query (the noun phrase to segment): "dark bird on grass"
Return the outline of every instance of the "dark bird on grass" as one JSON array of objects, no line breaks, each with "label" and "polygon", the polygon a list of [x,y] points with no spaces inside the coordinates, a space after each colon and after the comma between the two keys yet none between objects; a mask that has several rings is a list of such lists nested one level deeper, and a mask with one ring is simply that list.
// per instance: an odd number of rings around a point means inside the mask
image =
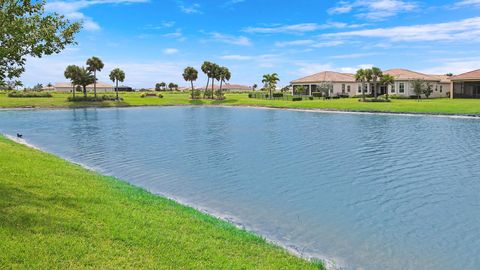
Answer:
[{"label": "dark bird on grass", "polygon": [[24,136],[22,134],[18,133],[17,134],[17,138],[22,138]]}]

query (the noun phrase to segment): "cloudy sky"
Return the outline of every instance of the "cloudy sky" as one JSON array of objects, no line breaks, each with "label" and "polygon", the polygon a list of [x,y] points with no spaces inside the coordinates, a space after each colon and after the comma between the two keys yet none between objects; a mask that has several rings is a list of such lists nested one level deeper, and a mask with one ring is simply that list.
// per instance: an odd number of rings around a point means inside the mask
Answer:
[{"label": "cloudy sky", "polygon": [[[47,11],[59,13],[74,21],[83,21],[83,28],[77,39],[78,43],[58,55],[28,60],[27,70],[22,79],[25,85],[64,81],[63,71],[68,64],[84,65],[89,56],[98,56],[105,62],[105,69],[99,75],[100,80],[107,81],[109,71],[115,67],[119,67],[126,71],[126,84],[136,87],[153,87],[156,82],[164,81],[187,85],[180,76],[184,67],[191,66],[199,69],[204,59],[229,67],[232,73],[232,82],[250,85],[260,82],[262,74],[277,72],[283,85],[296,78],[326,70],[353,72],[360,67],[375,65],[383,69],[399,67],[430,73],[459,73],[480,68],[480,0],[423,1],[395,0],[347,0],[343,1],[313,0],[281,1],[273,0],[85,0],[81,1],[47,1]],[[196,84],[204,84],[206,79],[202,76]]]}]

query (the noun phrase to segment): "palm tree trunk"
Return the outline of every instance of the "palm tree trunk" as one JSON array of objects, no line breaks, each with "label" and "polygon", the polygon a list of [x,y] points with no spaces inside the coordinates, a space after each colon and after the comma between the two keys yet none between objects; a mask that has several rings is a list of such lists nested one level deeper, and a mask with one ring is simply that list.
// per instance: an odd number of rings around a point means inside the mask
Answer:
[{"label": "palm tree trunk", "polygon": [[378,94],[377,93],[378,89],[377,88],[378,86],[375,80],[374,82],[374,98],[377,99]]},{"label": "palm tree trunk", "polygon": [[116,81],[116,100],[119,101],[118,90],[118,78]]},{"label": "palm tree trunk", "polygon": [[189,81],[191,82],[191,86],[192,90],[191,95],[192,101],[194,98],[194,91],[193,80]]},{"label": "palm tree trunk", "polygon": [[215,79],[213,77],[212,80],[212,84],[211,88],[212,90],[211,97],[209,98],[213,99],[214,97],[214,83]]},{"label": "palm tree trunk", "polygon": [[366,101],[365,92],[365,83],[362,82],[362,99],[364,103]]},{"label": "palm tree trunk", "polygon": [[387,102],[389,98],[389,93],[388,86],[390,85],[386,84],[388,85],[385,85],[386,93],[385,92],[386,98]]},{"label": "palm tree trunk", "polygon": [[223,79],[221,79],[220,82],[220,91],[219,89],[220,93],[219,91],[220,95],[218,96],[221,96],[222,91],[222,87]]},{"label": "palm tree trunk", "polygon": [[73,99],[75,99],[75,90],[76,92],[75,86],[76,85],[72,84],[72,91]]},{"label": "palm tree trunk", "polygon": [[96,76],[96,69],[94,72],[94,97],[96,98],[97,97],[96,88],[97,77]]},{"label": "palm tree trunk", "polygon": [[204,99],[206,96],[206,94],[208,90],[209,82],[210,79],[211,78],[207,77],[207,82],[205,90],[203,97]]},{"label": "palm tree trunk", "polygon": [[83,85],[83,88],[84,98],[87,98],[87,92],[86,85]]}]

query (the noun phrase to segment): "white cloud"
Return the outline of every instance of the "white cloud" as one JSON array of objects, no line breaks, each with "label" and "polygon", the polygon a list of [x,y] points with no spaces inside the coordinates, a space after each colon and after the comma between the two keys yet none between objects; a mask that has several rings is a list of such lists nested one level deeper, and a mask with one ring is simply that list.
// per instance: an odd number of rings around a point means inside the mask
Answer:
[{"label": "white cloud", "polygon": [[460,7],[472,6],[476,7],[480,7],[480,0],[465,0],[461,1],[457,1],[459,2],[455,3],[455,6]]},{"label": "white cloud", "polygon": [[176,54],[180,51],[179,50],[175,48],[167,48],[163,50],[163,53],[167,55],[171,55]]},{"label": "white cloud", "polygon": [[92,5],[111,4],[122,4],[141,3],[148,2],[148,0],[82,0],[80,1],[57,1],[47,2],[44,9],[48,12],[56,12],[65,16],[66,18],[77,21],[82,21],[84,29],[88,31],[97,31],[101,29],[100,25],[91,18],[79,11]]},{"label": "white cloud", "polygon": [[446,74],[448,73],[459,74],[479,69],[480,57],[476,56],[477,57],[459,58],[434,59],[429,62],[434,63],[432,67],[423,69],[420,72],[428,74]]},{"label": "white cloud", "polygon": [[287,41],[277,42],[276,41],[275,46],[279,47],[296,46],[300,46],[311,45],[316,42],[313,40],[308,39],[306,40],[299,40]]},{"label": "white cloud", "polygon": [[356,24],[350,25],[345,23],[337,22],[330,22],[324,24],[310,23],[306,23],[287,25],[280,25],[269,27],[248,27],[243,29],[244,32],[251,33],[271,34],[282,33],[291,33],[296,34],[315,31],[327,29],[332,28],[353,28],[361,26]]},{"label": "white cloud", "polygon": [[419,7],[416,3],[402,0],[378,0],[374,1],[366,0],[356,0],[354,1],[342,1],[336,6],[328,10],[328,14],[341,14],[353,12],[357,12],[357,16],[366,18],[372,20],[382,20],[388,17],[394,16],[402,12],[409,12],[414,10]]},{"label": "white cloud", "polygon": [[417,41],[440,41],[463,42],[480,41],[480,16],[468,19],[443,23],[406,26],[400,26],[388,28],[381,28],[344,32],[325,34],[322,36],[327,37],[358,37],[381,38],[387,39],[393,42],[406,41],[414,42]]},{"label": "white cloud", "polygon": [[235,36],[223,34],[217,32],[213,32],[209,34],[213,40],[229,44],[243,46],[248,46],[252,45],[251,41],[247,37],[241,36]]},{"label": "white cloud", "polygon": [[221,59],[226,60],[227,60],[244,61],[253,59],[253,57],[252,56],[240,55],[224,55],[220,57]]},{"label": "white cloud", "polygon": [[275,46],[279,47],[300,46],[306,46],[314,48],[332,47],[342,45],[344,42],[340,40],[324,41],[320,41],[309,39],[304,39],[306,40],[301,40],[285,41],[277,42],[276,41]]},{"label": "white cloud", "polygon": [[351,59],[367,57],[378,55],[380,53],[354,53],[350,54],[337,55],[331,56],[327,58],[334,59]]},{"label": "white cloud", "polygon": [[333,69],[332,68],[331,64],[326,64],[308,63],[297,63],[297,66],[301,67],[297,70],[297,74],[300,76],[307,76],[324,71],[328,71]]},{"label": "white cloud", "polygon": [[195,3],[188,5],[184,4],[184,2],[182,1],[178,1],[179,5],[178,6],[183,13],[190,14],[200,14],[204,13],[200,10],[200,4],[196,3]]}]

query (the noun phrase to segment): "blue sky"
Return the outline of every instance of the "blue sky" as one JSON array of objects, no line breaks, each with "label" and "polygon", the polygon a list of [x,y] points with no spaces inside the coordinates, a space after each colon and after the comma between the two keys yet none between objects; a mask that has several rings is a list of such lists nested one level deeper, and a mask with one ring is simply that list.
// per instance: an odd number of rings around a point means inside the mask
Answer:
[{"label": "blue sky", "polygon": [[[180,76],[184,67],[191,66],[199,69],[204,59],[229,67],[232,73],[231,83],[260,84],[262,74],[277,72],[284,86],[294,79],[325,70],[353,72],[360,67],[377,66],[383,69],[401,67],[428,73],[459,73],[480,68],[480,0],[434,1],[384,0],[369,1],[363,0],[328,1],[314,0],[280,1],[270,0],[161,0],[85,0],[81,1],[47,1],[47,11],[60,13],[73,20],[83,22],[84,28],[78,36],[78,45],[70,47],[59,55],[28,60],[27,70],[22,79],[26,85],[64,81],[63,71],[68,64],[84,65],[86,59],[91,56],[99,56],[107,66],[99,75],[100,80],[107,81],[109,71],[118,66],[126,71],[126,85],[137,87],[153,87],[156,82],[164,81],[187,85]],[[205,84],[206,78],[202,75],[196,84]]]}]

